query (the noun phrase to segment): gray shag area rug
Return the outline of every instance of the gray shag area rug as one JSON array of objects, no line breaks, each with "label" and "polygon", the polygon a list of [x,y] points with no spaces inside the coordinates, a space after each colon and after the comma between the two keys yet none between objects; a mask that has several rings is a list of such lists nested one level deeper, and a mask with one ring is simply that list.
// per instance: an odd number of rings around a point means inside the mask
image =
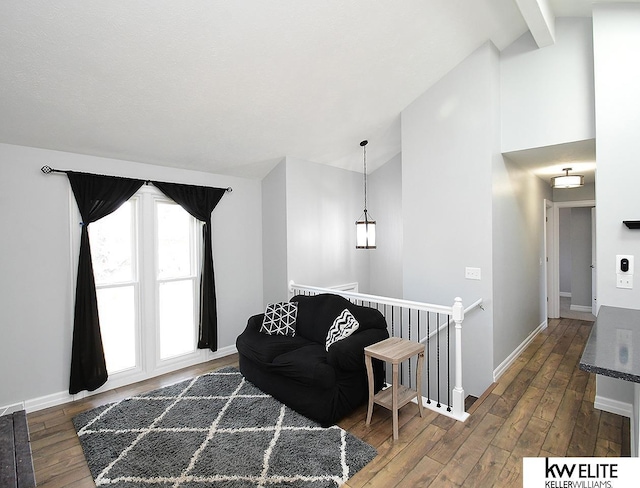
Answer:
[{"label": "gray shag area rug", "polygon": [[336,426],[325,428],[290,409],[245,380],[237,368],[225,368],[218,371],[82,413],[73,419],[89,467],[97,486],[107,485],[125,488],[150,487],[196,488],[209,487],[335,487],[341,485],[374,458],[377,453],[373,447]]}]

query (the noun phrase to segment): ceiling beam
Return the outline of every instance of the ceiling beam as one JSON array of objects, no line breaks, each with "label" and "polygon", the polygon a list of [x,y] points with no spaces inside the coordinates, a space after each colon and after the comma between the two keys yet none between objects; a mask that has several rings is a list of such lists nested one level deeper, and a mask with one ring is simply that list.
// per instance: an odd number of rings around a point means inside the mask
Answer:
[{"label": "ceiling beam", "polygon": [[531,33],[539,48],[551,45],[555,43],[555,15],[549,4],[549,0],[515,0],[526,23]]}]

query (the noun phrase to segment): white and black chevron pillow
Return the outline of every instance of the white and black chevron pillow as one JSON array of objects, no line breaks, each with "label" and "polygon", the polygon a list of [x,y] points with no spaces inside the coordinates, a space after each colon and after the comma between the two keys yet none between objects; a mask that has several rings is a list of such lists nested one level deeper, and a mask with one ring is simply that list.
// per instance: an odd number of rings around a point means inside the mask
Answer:
[{"label": "white and black chevron pillow", "polygon": [[270,335],[276,335],[295,336],[296,330],[296,324],[298,305],[294,302],[269,303],[266,308],[263,321],[260,332]]},{"label": "white and black chevron pillow", "polygon": [[331,345],[340,340],[347,338],[357,330],[359,326],[358,322],[348,309],[344,309],[338,317],[334,321],[328,332],[326,340],[326,350],[328,351]]}]

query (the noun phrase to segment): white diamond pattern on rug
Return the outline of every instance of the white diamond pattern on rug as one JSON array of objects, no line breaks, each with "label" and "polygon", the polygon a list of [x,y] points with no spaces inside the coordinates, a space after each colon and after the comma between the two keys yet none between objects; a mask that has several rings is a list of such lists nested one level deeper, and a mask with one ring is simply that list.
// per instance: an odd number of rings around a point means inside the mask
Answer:
[{"label": "white diamond pattern on rug", "polygon": [[338,427],[323,428],[280,403],[245,380],[236,368],[225,369],[83,413],[74,418],[74,423],[96,485],[124,488],[161,487],[185,488],[224,487],[338,487],[376,456],[375,449]]}]

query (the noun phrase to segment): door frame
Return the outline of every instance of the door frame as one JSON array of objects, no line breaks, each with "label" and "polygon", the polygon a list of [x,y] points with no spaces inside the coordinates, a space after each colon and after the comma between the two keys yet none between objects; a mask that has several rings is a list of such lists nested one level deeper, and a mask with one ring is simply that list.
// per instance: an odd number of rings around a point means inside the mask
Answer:
[{"label": "door frame", "polygon": [[591,227],[592,251],[591,265],[592,273],[592,315],[597,316],[597,251],[596,228],[597,224],[596,215],[596,210],[594,206],[591,210],[591,221],[592,229]]},{"label": "door frame", "polygon": [[[576,200],[578,201],[553,202],[552,215],[552,242],[551,249],[547,249],[547,253],[550,263],[550,269],[551,279],[546,282],[551,288],[547,290],[548,302],[547,314],[549,318],[560,318],[559,262],[559,208],[596,207],[596,200]],[[595,270],[594,277],[596,276],[598,270]]]},{"label": "door frame", "polygon": [[543,231],[544,253],[542,267],[543,265],[543,283],[545,284],[546,300],[544,301],[545,307],[545,317],[549,318],[551,317],[550,313],[553,307],[550,290],[552,289],[552,279],[553,273],[551,272],[550,265],[552,261],[551,256],[553,244],[554,228],[553,224],[554,220],[553,201],[545,198],[543,204]]}]

